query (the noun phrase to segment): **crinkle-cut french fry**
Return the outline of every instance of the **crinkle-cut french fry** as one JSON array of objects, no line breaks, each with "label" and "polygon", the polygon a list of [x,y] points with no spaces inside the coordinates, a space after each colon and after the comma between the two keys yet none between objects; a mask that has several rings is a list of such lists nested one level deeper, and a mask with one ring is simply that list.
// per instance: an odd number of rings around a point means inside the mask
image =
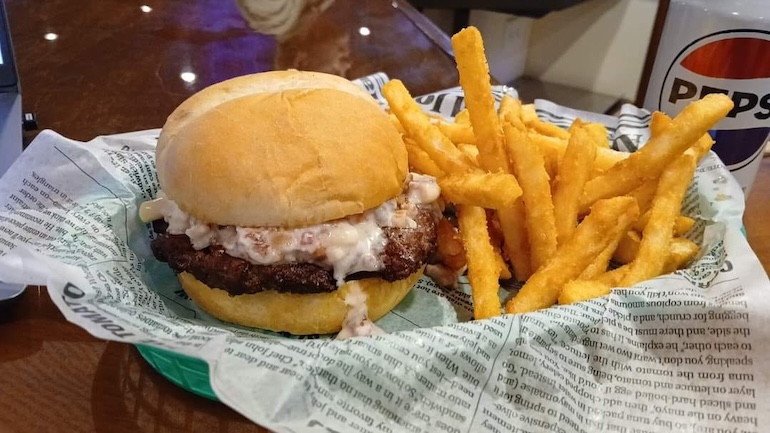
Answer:
[{"label": "crinkle-cut french fry", "polygon": [[504,130],[508,154],[511,160],[515,174],[522,188],[526,222],[533,270],[537,270],[551,258],[556,251],[557,241],[553,204],[549,179],[545,166],[544,160],[538,148],[529,139],[527,135],[508,122],[509,116],[504,124]]},{"label": "crinkle-cut french fry", "polygon": [[393,79],[383,86],[383,93],[389,104],[391,110],[396,116],[408,134],[423,151],[425,151],[441,170],[447,173],[464,173],[478,170],[465,154],[458,150],[454,144],[445,136],[441,132],[436,125],[432,124],[429,118],[418,106],[400,80]]},{"label": "crinkle-cut french fry", "polygon": [[629,193],[645,181],[659,177],[668,163],[684,152],[733,108],[733,101],[724,94],[709,94],[700,100],[689,104],[660,134],[654,137],[643,147],[612,167],[604,174],[591,180],[587,183],[581,202],[581,209],[587,209],[591,204],[600,199]]},{"label": "crinkle-cut french fry", "polygon": [[441,132],[456,145],[461,143],[474,144],[477,142],[471,125],[466,125],[455,123],[451,123],[443,121],[438,121],[436,124]]},{"label": "crinkle-cut french fry", "polygon": [[[695,220],[689,217],[682,215],[676,217],[674,224],[674,236],[682,236],[686,234],[695,224]],[[633,228],[641,233],[649,220],[650,213],[651,212],[647,211],[635,222]]]},{"label": "crinkle-cut french fry", "polygon": [[591,170],[597,149],[586,129],[582,127],[580,120],[576,120],[573,124],[572,133],[555,181],[555,186],[553,192],[553,201],[555,222],[557,233],[557,243],[560,244],[566,241],[573,233],[577,224],[580,197]]},{"label": "crinkle-cut french fry", "polygon": [[479,320],[499,315],[501,311],[501,304],[498,293],[499,287],[499,276],[500,272],[499,265],[495,257],[495,252],[490,240],[487,227],[486,214],[484,209],[480,207],[464,205],[457,205],[459,227],[467,255],[468,265],[468,276],[472,291],[474,318]]},{"label": "crinkle-cut french fry", "polygon": [[560,293],[558,299],[558,303],[561,305],[565,305],[573,303],[580,302],[608,295],[611,291],[610,285],[597,280],[574,280],[565,284]]},{"label": "crinkle-cut french fry", "polygon": [[443,177],[445,173],[441,170],[425,151],[420,148],[411,138],[405,136],[404,142],[408,155],[408,161],[411,168],[420,173],[426,174],[438,178]]},{"label": "crinkle-cut french fry", "polygon": [[670,247],[673,240],[675,219],[679,215],[681,204],[687,189],[693,177],[696,165],[696,156],[684,153],[668,165],[661,175],[651,209],[649,219],[644,229],[638,251],[628,272],[621,283],[625,286],[631,286],[641,281],[656,277],[662,274],[670,253]]},{"label": "crinkle-cut french fry", "polygon": [[464,125],[470,125],[470,120],[469,113],[467,108],[465,108],[460,111],[459,111],[455,117],[455,123],[461,124]]},{"label": "crinkle-cut french fry", "polygon": [[606,272],[609,262],[618,246],[621,239],[625,236],[628,231],[630,226],[639,218],[639,211],[638,206],[631,206],[623,213],[619,215],[615,226],[610,229],[609,238],[609,244],[594,259],[578,277],[579,280],[591,280]]},{"label": "crinkle-cut french fry", "polygon": [[685,238],[677,237],[672,241],[669,258],[664,266],[663,273],[665,274],[670,273],[683,268],[698,254],[700,248],[697,244]]},{"label": "crinkle-cut french fry", "polygon": [[611,146],[608,135],[608,131],[604,125],[599,123],[589,122],[591,123],[584,123],[583,128],[587,131],[593,142],[597,147],[601,148],[605,148],[609,149]]},{"label": "crinkle-cut french fry", "polygon": [[523,200],[519,198],[510,209],[499,209],[497,213],[504,239],[504,247],[513,267],[514,275],[517,281],[525,281],[532,275],[531,260],[527,230],[525,222],[525,212]]},{"label": "crinkle-cut french fry", "polygon": [[480,32],[474,26],[469,26],[452,36],[451,40],[456,60],[460,84],[464,92],[465,99],[479,152],[479,160],[481,167],[491,172],[508,172],[508,162],[503,144],[503,137],[492,94],[488,64],[485,56],[482,38]]},{"label": "crinkle-cut french fry", "polygon": [[463,204],[477,206],[489,209],[499,209],[512,207],[514,203],[522,194],[522,190],[514,176],[506,173],[481,173],[458,175],[451,174],[439,179],[439,183],[443,197],[454,204]]},{"label": "crinkle-cut french fry", "polygon": [[634,199],[627,197],[616,197],[597,202],[592,208],[590,213],[580,224],[571,238],[561,246],[554,256],[542,267],[536,271],[514,297],[507,302],[505,308],[507,313],[521,313],[539,310],[553,305],[557,300],[560,291],[564,284],[578,276],[609,243],[611,229],[616,223],[618,216],[628,211],[630,207],[636,207]]}]

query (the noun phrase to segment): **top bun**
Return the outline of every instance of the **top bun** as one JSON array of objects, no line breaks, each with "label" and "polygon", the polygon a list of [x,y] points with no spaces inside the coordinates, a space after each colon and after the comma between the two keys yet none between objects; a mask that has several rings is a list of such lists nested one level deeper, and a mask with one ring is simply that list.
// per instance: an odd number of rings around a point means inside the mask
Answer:
[{"label": "top bun", "polygon": [[202,221],[221,225],[295,227],[317,224],[359,213],[377,206],[401,193],[407,173],[407,155],[400,134],[373,98],[357,86],[341,77],[320,73],[293,71],[277,71],[239,77],[213,85],[190,97],[170,115],[160,135],[156,152],[156,162],[161,188],[184,211]]}]

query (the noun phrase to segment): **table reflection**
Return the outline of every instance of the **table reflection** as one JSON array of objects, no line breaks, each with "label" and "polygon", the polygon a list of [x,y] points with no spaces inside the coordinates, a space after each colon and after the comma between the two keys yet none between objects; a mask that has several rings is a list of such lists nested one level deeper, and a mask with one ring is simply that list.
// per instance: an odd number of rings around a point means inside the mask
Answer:
[{"label": "table reflection", "polygon": [[256,426],[248,420],[238,415],[222,404],[192,394],[175,386],[152,369],[133,346],[112,342],[108,342],[98,363],[93,380],[93,388],[91,394],[91,411],[96,432],[112,433],[119,424],[121,430],[150,433],[173,432],[216,432],[227,433],[252,432],[256,430]]}]

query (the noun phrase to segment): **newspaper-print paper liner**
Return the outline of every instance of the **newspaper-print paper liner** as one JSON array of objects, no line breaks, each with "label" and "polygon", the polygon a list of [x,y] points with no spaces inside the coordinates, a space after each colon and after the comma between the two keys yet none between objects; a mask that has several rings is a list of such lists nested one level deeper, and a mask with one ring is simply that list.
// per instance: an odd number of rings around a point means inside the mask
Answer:
[{"label": "newspaper-print paper liner", "polygon": [[[153,258],[149,249],[150,229],[137,218],[137,205],[154,196],[157,186],[153,153],[158,130],[99,137],[87,143],[75,142],[49,131],[42,132],[0,181],[0,279],[6,282],[47,285],[52,299],[67,319],[99,338],[158,347],[200,358],[209,363],[212,386],[220,400],[259,424],[279,432],[365,431],[369,432],[700,431],[760,431],[768,425],[768,314],[768,278],[740,231],[744,200],[739,186],[713,153],[701,163],[682,210],[699,222],[688,235],[702,245],[702,253],[689,268],[595,300],[522,315],[506,315],[483,321],[470,321],[470,299],[467,284],[458,291],[445,291],[425,278],[393,312],[378,322],[388,335],[339,341],[327,338],[301,339],[224,324],[191,305],[168,268]],[[605,123],[617,149],[634,150],[647,139],[648,112],[626,105],[618,118],[574,111],[545,101],[536,101],[538,116],[564,126],[577,117]],[[462,108],[462,91],[452,89],[416,98],[425,109],[451,117]],[[357,81],[382,102],[381,87],[388,78],[381,73]],[[495,86],[496,98],[515,90]]]}]

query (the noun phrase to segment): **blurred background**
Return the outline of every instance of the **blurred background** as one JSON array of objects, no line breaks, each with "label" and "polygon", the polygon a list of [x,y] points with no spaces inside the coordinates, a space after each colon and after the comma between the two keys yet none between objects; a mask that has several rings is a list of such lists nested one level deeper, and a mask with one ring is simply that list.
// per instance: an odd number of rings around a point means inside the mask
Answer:
[{"label": "blurred background", "polygon": [[[483,36],[492,75],[504,83],[511,83],[521,91],[523,99],[547,98],[568,106],[606,113],[618,101],[634,101],[639,84],[658,6],[658,0],[595,0],[513,1],[448,2],[412,0],[410,2],[448,34],[467,24],[478,27]],[[462,5],[472,5],[473,9],[463,9]]]}]

